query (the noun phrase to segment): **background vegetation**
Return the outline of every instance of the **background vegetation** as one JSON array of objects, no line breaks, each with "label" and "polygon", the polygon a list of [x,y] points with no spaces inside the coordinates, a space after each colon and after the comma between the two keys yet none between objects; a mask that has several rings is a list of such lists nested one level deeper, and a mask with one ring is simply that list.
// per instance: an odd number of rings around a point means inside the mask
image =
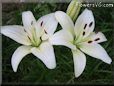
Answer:
[{"label": "background vegetation", "polygon": [[[71,51],[69,48],[61,46],[54,46],[55,50],[55,54],[57,63],[57,67],[55,69],[51,70],[47,69],[43,63],[33,55],[31,54],[26,56],[21,62],[18,69],[17,73],[14,73],[11,66],[11,57],[16,48],[20,46],[20,44],[19,44],[7,37],[3,36],[2,37],[2,47],[3,61],[2,65],[3,71],[2,69],[3,77],[3,81],[2,79],[3,84],[112,84],[113,80],[113,66],[114,62],[110,65],[107,64],[97,59],[87,56],[87,64],[85,70],[82,75],[78,78],[75,78],[74,75],[74,71],[72,55]],[[64,3],[63,4],[57,3],[50,4],[48,3],[42,4],[44,3],[40,3],[34,4],[36,3],[22,4],[16,4],[12,3],[8,4],[4,3],[2,7],[2,21],[3,25],[21,25],[22,23],[21,14],[23,11],[30,10],[32,11],[36,19],[38,19],[42,16],[46,14],[60,10],[66,11],[68,4]],[[114,53],[113,50],[112,45],[113,47],[113,27],[112,20],[113,22],[112,15],[113,17],[112,11],[113,13],[113,8],[88,8],[91,9],[93,11],[94,17],[95,15],[96,26],[95,30],[98,31],[102,31],[106,36],[108,40],[107,42],[103,43],[102,44],[108,53],[111,58],[113,58]],[[84,7],[80,10],[83,11]]]}]

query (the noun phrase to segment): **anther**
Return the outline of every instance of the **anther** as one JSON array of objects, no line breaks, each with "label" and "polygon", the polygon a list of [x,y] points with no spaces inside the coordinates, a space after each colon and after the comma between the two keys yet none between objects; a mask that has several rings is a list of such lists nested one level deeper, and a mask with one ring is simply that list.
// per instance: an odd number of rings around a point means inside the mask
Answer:
[{"label": "anther", "polygon": [[47,34],[46,30],[43,31]]},{"label": "anther", "polygon": [[87,24],[85,24],[84,29],[87,27]]},{"label": "anther", "polygon": [[92,43],[92,41],[88,41],[88,43]]},{"label": "anther", "polygon": [[41,28],[43,24],[43,20],[41,23]]},{"label": "anther", "polygon": [[98,38],[93,41],[97,41],[101,39],[99,38]]},{"label": "anther", "polygon": [[91,27],[93,23],[92,21],[89,25],[89,27]]},{"label": "anther", "polygon": [[30,39],[28,40],[31,40],[29,36],[26,36]]},{"label": "anther", "polygon": [[83,32],[83,37],[85,34],[85,32]]}]

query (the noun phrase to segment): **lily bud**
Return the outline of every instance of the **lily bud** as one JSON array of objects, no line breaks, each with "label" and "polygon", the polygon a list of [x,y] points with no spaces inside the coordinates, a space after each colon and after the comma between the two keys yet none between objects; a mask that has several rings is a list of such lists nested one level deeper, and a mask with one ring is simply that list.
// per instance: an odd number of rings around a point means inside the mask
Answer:
[{"label": "lily bud", "polygon": [[81,8],[81,4],[83,0],[72,0],[67,9],[67,12],[66,13],[70,16],[73,21],[75,21],[79,13]]}]

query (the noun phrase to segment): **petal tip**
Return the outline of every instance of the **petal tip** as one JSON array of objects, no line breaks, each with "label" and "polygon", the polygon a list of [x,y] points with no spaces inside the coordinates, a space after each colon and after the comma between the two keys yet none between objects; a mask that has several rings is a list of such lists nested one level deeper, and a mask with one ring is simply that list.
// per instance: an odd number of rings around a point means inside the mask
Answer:
[{"label": "petal tip", "polygon": [[62,17],[62,15],[67,15],[62,11],[56,11],[55,14],[55,18],[58,19],[58,17]]},{"label": "petal tip", "polygon": [[92,11],[86,8],[85,9],[84,11],[89,12],[90,12]]},{"label": "petal tip", "polygon": [[61,11],[57,11],[56,10],[55,15],[58,13],[65,13]]},{"label": "petal tip", "polygon": [[14,72],[17,72],[17,70],[16,66],[12,63],[12,68]]},{"label": "petal tip", "polygon": [[79,74],[75,73],[75,77],[77,78],[82,74]]},{"label": "petal tip", "polygon": [[53,64],[46,64],[48,65],[45,64],[48,69],[55,69],[56,67],[56,61],[54,61]]},{"label": "petal tip", "polygon": [[14,72],[17,72],[17,69],[13,69]]},{"label": "petal tip", "polygon": [[49,69],[55,69],[56,68],[56,64],[50,67],[46,67]]},{"label": "petal tip", "polygon": [[25,14],[29,14],[30,13],[31,14],[33,12],[29,11],[25,11],[21,13],[23,14],[21,15]]},{"label": "petal tip", "polygon": [[13,60],[14,59],[11,59],[11,63],[13,71],[16,72],[17,72],[17,68]]},{"label": "petal tip", "polygon": [[88,16],[92,14],[93,15],[92,11],[86,8],[83,12],[84,13],[88,15]]},{"label": "petal tip", "polygon": [[111,64],[112,63],[112,59],[110,58],[107,62],[107,64]]}]

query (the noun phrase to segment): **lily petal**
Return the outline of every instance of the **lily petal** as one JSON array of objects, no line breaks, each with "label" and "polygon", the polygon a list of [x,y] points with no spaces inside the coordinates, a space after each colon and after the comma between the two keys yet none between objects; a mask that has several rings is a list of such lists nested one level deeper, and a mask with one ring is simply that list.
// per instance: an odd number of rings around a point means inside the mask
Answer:
[{"label": "lily petal", "polygon": [[49,40],[52,45],[63,45],[75,50],[76,48],[74,44],[73,46],[73,38],[72,34],[68,31],[63,29],[64,30],[61,30],[55,33]]},{"label": "lily petal", "polygon": [[32,25],[35,23],[36,23],[36,22],[35,18],[32,12],[30,11],[26,11],[22,13],[22,20],[24,27],[24,28],[30,37],[32,37],[32,32],[31,34],[33,27]]},{"label": "lily petal", "polygon": [[75,24],[75,33],[77,38],[82,37],[80,38],[85,37],[86,37],[94,30],[95,24],[95,23],[92,11],[91,11],[87,9],[86,8],[83,12],[78,18]]},{"label": "lily petal", "polygon": [[2,26],[1,29],[1,33],[6,36],[12,39],[21,44],[27,45],[31,45],[30,41],[25,32],[24,33],[24,28],[22,26],[12,25],[13,26],[10,25],[8,26]]},{"label": "lily petal", "polygon": [[36,23],[36,21],[32,12],[30,11],[26,11],[22,13],[22,19],[24,27],[28,27],[32,25],[35,21]]},{"label": "lily petal", "polygon": [[91,44],[87,43],[81,43],[80,45],[80,49],[85,53],[93,57],[101,60],[108,64],[111,64],[112,60],[111,59],[107,53],[104,49],[103,47],[96,43],[89,43]]},{"label": "lily petal", "polygon": [[88,37],[90,41],[92,41],[94,43],[99,43],[107,41],[106,37],[105,36],[102,32],[98,32],[97,34],[95,33],[93,34]]},{"label": "lily petal", "polygon": [[36,23],[38,22],[34,23],[34,28],[35,26],[34,30],[36,31],[34,31],[38,39],[39,38],[44,34],[44,31],[38,23]]},{"label": "lily petal", "polygon": [[15,71],[13,72],[16,72],[19,64],[21,60],[22,60],[24,56],[27,56],[25,55],[32,53],[30,51],[31,47],[29,46],[22,46],[16,49],[16,50],[12,56],[11,62],[13,70]]},{"label": "lily petal", "polygon": [[75,73],[75,77],[79,77],[81,75],[85,68],[86,64],[86,56],[84,55],[85,54],[80,51],[80,50],[76,49],[78,50],[72,51],[73,55],[74,67]]},{"label": "lily petal", "polygon": [[56,66],[56,62],[54,52],[52,45],[47,42],[45,42],[41,44],[39,48],[34,47],[34,48],[31,49],[31,52],[45,64],[47,68],[52,69],[54,69]]},{"label": "lily petal", "polygon": [[42,28],[50,35],[53,35],[57,27],[58,23],[56,19],[55,20],[55,16],[54,13],[53,13],[46,15],[40,18],[37,22],[40,26]]},{"label": "lily petal", "polygon": [[65,13],[61,11],[57,11],[55,14],[55,16],[58,22],[59,22],[63,29],[70,31],[73,35],[74,33],[74,26],[73,22],[69,16]]}]

